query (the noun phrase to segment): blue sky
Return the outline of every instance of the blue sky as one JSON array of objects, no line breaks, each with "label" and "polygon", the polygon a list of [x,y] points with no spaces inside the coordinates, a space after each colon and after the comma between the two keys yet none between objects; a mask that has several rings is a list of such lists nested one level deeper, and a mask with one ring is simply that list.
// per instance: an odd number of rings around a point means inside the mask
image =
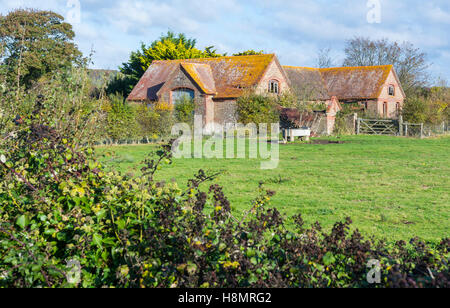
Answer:
[{"label": "blue sky", "polygon": [[[380,0],[381,23],[368,23],[367,16],[369,11],[368,2],[374,2],[378,0],[269,0],[166,0],[162,1],[144,0],[0,0],[0,12],[4,14],[17,7],[27,8],[50,9],[72,20],[76,34],[76,42],[81,50],[87,55],[93,48],[94,52],[92,68],[115,69],[128,58],[130,52],[137,49],[141,42],[150,43],[168,30],[185,33],[189,37],[196,38],[200,48],[213,45],[221,52],[230,54],[248,49],[263,50],[269,53],[276,53],[283,65],[315,66],[317,61],[317,53],[320,48],[330,48],[337,64],[342,64],[345,41],[357,35],[361,35],[376,39],[385,37],[396,41],[409,41],[427,53],[431,64],[430,71],[435,78],[440,77],[450,80],[450,0]],[[80,12],[76,9],[79,4]]]}]

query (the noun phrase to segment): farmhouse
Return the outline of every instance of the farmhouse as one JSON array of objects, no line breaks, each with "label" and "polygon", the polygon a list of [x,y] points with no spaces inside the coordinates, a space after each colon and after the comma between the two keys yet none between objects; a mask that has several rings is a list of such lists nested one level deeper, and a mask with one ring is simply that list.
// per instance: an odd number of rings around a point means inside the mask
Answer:
[{"label": "farmhouse", "polygon": [[299,92],[309,94],[309,100],[318,101],[328,100],[332,97],[336,97],[341,104],[352,103],[356,105],[356,109],[361,109],[376,117],[391,118],[397,118],[399,115],[406,97],[395,70],[392,65],[386,65],[382,66],[350,67],[323,68],[325,69],[283,66],[288,76],[293,90]]},{"label": "farmhouse", "polygon": [[236,123],[236,100],[251,88],[261,92],[270,92],[277,94],[289,88],[287,77],[276,56],[270,53],[269,55],[262,55],[200,59],[161,61],[154,61],[128,97],[128,101],[165,101],[175,104],[177,99],[186,95],[196,100],[197,113],[203,115],[205,125],[214,122],[219,124]]},{"label": "farmhouse", "polygon": [[290,91],[299,92],[306,101],[318,101],[325,102],[328,107],[326,113],[326,133],[332,133],[335,115],[341,108],[341,103],[356,103],[359,108],[372,112],[377,115],[389,118],[396,118],[402,106],[405,96],[393,66],[359,67],[321,69],[285,66],[281,66],[275,54],[241,56],[197,59],[154,61],[147,70],[127,99],[128,101],[149,103],[159,101],[164,101],[176,104],[177,100],[184,96],[194,99],[196,103],[196,113],[201,114],[205,125],[216,123],[220,125],[237,122],[236,113],[236,100],[248,90],[254,90],[258,93],[269,93],[276,95]]}]

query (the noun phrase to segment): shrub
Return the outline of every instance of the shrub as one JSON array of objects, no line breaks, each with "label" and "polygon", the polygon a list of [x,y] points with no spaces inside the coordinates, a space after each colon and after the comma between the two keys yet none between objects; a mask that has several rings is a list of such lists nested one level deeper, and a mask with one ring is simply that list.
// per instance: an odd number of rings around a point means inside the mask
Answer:
[{"label": "shrub", "polygon": [[35,122],[44,125],[50,126],[64,136],[72,138],[76,144],[93,143],[103,128],[105,116],[101,109],[98,101],[91,99],[89,95],[90,87],[90,82],[87,70],[83,68],[72,68],[58,71],[53,73],[51,78],[36,84],[26,91],[22,88],[17,88],[5,83],[0,85],[0,93],[2,97],[0,101],[0,134],[14,133],[17,129],[17,122],[23,122],[29,114],[36,114]]},{"label": "shrub", "polygon": [[[200,171],[188,183],[188,188],[184,190],[175,183],[155,182],[154,175],[165,164],[171,164],[171,143],[145,160],[141,176],[135,177],[124,176],[116,172],[105,172],[100,164],[93,159],[93,152],[91,148],[77,149],[71,139],[63,138],[54,128],[36,123],[33,117],[20,125],[21,130],[4,144],[0,151],[0,287],[288,287],[370,287],[366,279],[368,261],[375,258],[380,261],[382,280],[378,287],[450,287],[450,276],[448,263],[450,240],[444,240],[438,245],[431,245],[414,238],[409,244],[402,242],[388,244],[364,238],[357,230],[350,233],[351,219],[337,223],[330,232],[325,232],[318,223],[307,229],[300,215],[287,220],[275,209],[267,208],[274,192],[260,188],[260,193],[240,220],[232,216],[231,207],[220,186],[212,184],[205,192],[201,184],[214,179],[217,174],[210,174]],[[80,263],[80,280],[67,280],[67,274],[71,264]]]},{"label": "shrub", "polygon": [[174,122],[173,115],[173,109],[171,105],[167,103],[161,102],[146,105],[142,104],[137,105],[136,110],[136,120],[139,125],[140,129],[139,137],[146,139],[150,138],[154,139],[163,137],[167,137],[171,132],[171,127]]},{"label": "shrub", "polygon": [[279,123],[279,115],[277,111],[277,105],[276,98],[269,96],[262,95],[258,94],[246,94],[237,99],[237,112],[238,118],[240,123],[246,124],[253,123],[257,124],[264,123],[270,124],[271,123]]},{"label": "shrub", "polygon": [[195,104],[194,100],[186,96],[183,96],[176,101],[175,106],[175,116],[177,121],[183,123],[193,124],[195,108]]},{"label": "shrub", "polygon": [[425,110],[426,112],[426,107],[425,100],[417,96],[414,96],[406,99],[403,109],[403,113],[404,119],[405,120],[411,123],[424,123],[426,119]]},{"label": "shrub", "polygon": [[107,114],[105,132],[106,136],[111,139],[115,142],[126,139],[132,139],[136,137],[139,129],[138,124],[136,121],[136,116],[135,109],[128,104],[124,99],[122,95],[118,94],[109,95],[108,99],[103,107]]},{"label": "shrub", "polygon": [[428,89],[423,89],[417,92],[406,99],[403,109],[403,115],[405,120],[412,123],[440,124],[443,122],[449,122],[450,118],[450,89],[444,85],[440,87],[435,87]]}]

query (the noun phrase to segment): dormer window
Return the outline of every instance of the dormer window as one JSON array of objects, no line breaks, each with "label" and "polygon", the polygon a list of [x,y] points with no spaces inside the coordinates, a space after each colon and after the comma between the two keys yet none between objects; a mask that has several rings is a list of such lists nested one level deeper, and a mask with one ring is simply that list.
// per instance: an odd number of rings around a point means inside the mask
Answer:
[{"label": "dormer window", "polygon": [[391,96],[395,96],[395,87],[392,85],[390,85],[388,89],[389,95]]},{"label": "dormer window", "polygon": [[276,80],[270,80],[269,83],[269,93],[279,94],[279,82]]}]

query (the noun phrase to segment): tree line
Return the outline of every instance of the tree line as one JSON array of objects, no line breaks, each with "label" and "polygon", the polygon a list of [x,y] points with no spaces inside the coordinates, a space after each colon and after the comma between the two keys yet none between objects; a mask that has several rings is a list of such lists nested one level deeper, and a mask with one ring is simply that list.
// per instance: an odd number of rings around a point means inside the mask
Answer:
[{"label": "tree line", "polygon": [[[116,130],[118,123],[130,124],[135,122],[128,111],[134,109],[128,107],[116,108],[117,102],[126,105],[125,99],[153,61],[195,58],[218,57],[227,55],[218,51],[212,45],[203,49],[197,48],[197,40],[182,33],[177,34],[170,31],[148,44],[142,43],[119,68],[119,73],[105,79],[101,85],[84,73],[91,62],[90,56],[84,56],[74,42],[75,34],[70,24],[64,21],[62,16],[53,12],[30,9],[18,9],[0,17],[0,89],[4,98],[1,104],[2,114],[8,114],[14,118],[22,116],[24,112],[31,112],[34,96],[59,92],[66,88],[83,92],[84,96],[78,105],[73,102],[69,106],[67,101],[74,97],[71,93],[57,93],[61,97],[69,96],[64,101],[67,106],[59,107],[77,121],[95,113],[97,118],[111,117],[106,122],[111,124],[111,130],[127,131],[125,127]],[[430,86],[429,64],[426,54],[409,42],[392,42],[386,39],[377,40],[361,37],[356,37],[347,41],[343,66],[354,66],[394,64],[407,97],[403,112],[406,120],[413,122],[440,123],[449,119],[449,89],[443,80],[436,86]],[[324,49],[318,53],[318,66],[323,67],[335,66],[337,62],[331,57],[332,49]],[[264,51],[250,50],[232,54],[236,56],[262,54]],[[77,79],[83,80],[82,87],[65,86],[65,82],[70,83]],[[146,114],[146,119],[137,122],[146,124],[154,115]],[[123,116],[122,121],[116,121],[118,114]],[[0,123],[5,122],[7,117],[1,116]],[[83,116],[75,114],[78,109]],[[77,71],[78,77],[72,75]],[[54,116],[55,121],[61,121]],[[86,109],[88,105],[91,110]]]}]

